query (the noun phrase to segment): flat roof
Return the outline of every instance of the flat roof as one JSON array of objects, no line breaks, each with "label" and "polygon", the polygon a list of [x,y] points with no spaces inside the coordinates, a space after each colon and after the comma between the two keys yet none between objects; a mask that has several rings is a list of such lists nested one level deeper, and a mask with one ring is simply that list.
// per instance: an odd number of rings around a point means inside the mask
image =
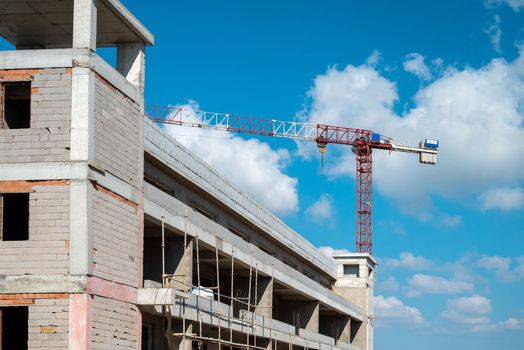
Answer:
[{"label": "flat roof", "polygon": [[[40,0],[36,1],[12,0],[0,0],[0,35],[12,44],[18,47],[71,47],[72,43],[73,23],[73,14],[74,0]],[[97,47],[110,47],[123,42],[142,42],[148,45],[154,45],[154,37],[126,7],[118,0],[97,0]]]}]

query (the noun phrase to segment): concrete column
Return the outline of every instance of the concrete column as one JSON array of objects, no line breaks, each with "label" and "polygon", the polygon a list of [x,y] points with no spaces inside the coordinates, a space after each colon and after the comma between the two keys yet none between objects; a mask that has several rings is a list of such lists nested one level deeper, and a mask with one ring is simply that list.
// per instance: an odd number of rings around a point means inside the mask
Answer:
[{"label": "concrete column", "polygon": [[[70,153],[71,161],[90,161],[94,159],[93,138],[94,127],[95,89],[95,73],[88,67],[74,67],[72,70],[72,80],[71,115],[71,144]],[[80,63],[81,65],[89,65],[89,61]]]},{"label": "concrete column", "polygon": [[176,280],[171,282],[170,287],[178,289],[187,292],[191,292],[192,276],[193,272],[193,242],[191,241],[188,242],[187,248],[184,249],[183,244],[183,239],[182,239],[176,253],[172,254],[170,248],[168,251],[170,256],[172,256],[177,260],[165,266],[174,266],[173,271],[167,270],[166,273],[174,273]]},{"label": "concrete column", "polygon": [[117,70],[131,83],[139,88],[143,94],[145,81],[145,47],[144,43],[136,42],[138,43],[119,43],[117,47]]},{"label": "concrete column", "polygon": [[[181,337],[176,337],[174,343],[174,349],[183,350],[192,350],[192,340],[189,338],[182,339]],[[185,330],[182,330],[182,326],[180,321],[180,325],[177,329],[176,327],[177,332],[188,334],[194,333],[193,332],[193,325],[187,321]]]},{"label": "concrete column", "polygon": [[69,217],[70,223],[69,271],[70,275],[81,275],[92,274],[93,268],[93,256],[92,252],[93,248],[92,223],[92,196],[93,188],[90,180],[72,180],[70,183],[70,213]]},{"label": "concrete column", "polygon": [[73,48],[96,50],[97,15],[97,0],[74,0],[73,25]]},{"label": "concrete column", "polygon": [[[319,332],[319,301],[295,301],[281,300],[279,305],[280,311],[279,309],[280,320],[289,324],[291,324],[309,331],[317,333]],[[299,324],[296,324],[296,316],[299,320]]]},{"label": "concrete column", "polygon": [[91,344],[92,336],[91,332],[92,324],[92,297],[88,294],[71,294],[69,298],[69,331],[68,333],[69,337],[68,341],[70,350],[86,350],[91,349]]},{"label": "concrete column", "polygon": [[271,318],[272,316],[273,291],[273,279],[270,277],[258,277],[257,299],[258,298],[256,306],[255,313],[259,315]]}]

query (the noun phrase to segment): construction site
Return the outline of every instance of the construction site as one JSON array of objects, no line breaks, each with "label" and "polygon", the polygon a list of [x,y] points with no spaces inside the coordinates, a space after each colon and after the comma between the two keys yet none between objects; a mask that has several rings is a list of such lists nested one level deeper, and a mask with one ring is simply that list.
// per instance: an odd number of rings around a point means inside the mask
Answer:
[{"label": "construction site", "polygon": [[[145,48],[154,44],[154,37],[119,0],[0,0],[0,35],[17,49],[0,52],[0,350],[46,349],[176,349],[373,350],[374,326],[373,297],[376,261],[372,255],[371,208],[371,149],[406,152],[420,156],[420,162],[434,164],[438,142],[426,140],[416,147],[397,145],[389,138],[365,130],[254,119],[202,112],[195,115],[178,108],[145,106]],[[354,147],[357,160],[357,241],[355,252],[329,257],[180,144],[165,131],[169,124],[313,141],[322,151],[330,142]],[[116,68],[97,55],[97,48],[117,47]]]}]

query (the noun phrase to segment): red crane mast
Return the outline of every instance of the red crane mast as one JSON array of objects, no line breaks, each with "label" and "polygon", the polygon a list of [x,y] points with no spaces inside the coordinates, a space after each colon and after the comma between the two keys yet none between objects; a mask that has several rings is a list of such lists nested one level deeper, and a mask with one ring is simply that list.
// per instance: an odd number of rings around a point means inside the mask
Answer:
[{"label": "red crane mast", "polygon": [[301,122],[293,122],[202,111],[184,107],[147,105],[145,113],[148,118],[157,123],[220,130],[239,133],[287,138],[299,140],[315,141],[321,152],[325,151],[327,144],[339,144],[351,146],[356,156],[356,252],[372,254],[372,153],[373,149],[413,153],[418,154],[420,163],[429,164],[436,164],[439,142],[431,139],[423,139],[418,146],[403,145],[395,143],[393,139],[368,130]]}]

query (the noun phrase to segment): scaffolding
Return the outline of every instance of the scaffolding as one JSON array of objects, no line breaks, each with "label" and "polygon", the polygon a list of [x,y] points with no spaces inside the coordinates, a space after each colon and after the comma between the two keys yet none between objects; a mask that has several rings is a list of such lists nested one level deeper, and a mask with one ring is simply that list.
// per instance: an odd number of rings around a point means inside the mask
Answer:
[{"label": "scaffolding", "polygon": [[[216,285],[202,287],[200,269],[200,240],[198,235],[194,235],[196,262],[196,285],[185,282],[186,275],[166,273],[165,260],[165,216],[161,215],[161,227],[162,269],[162,280],[163,288],[171,288],[174,282],[188,288],[194,295],[196,292],[198,333],[187,333],[187,324],[192,321],[186,320],[186,301],[181,299],[182,332],[173,332],[173,318],[171,305],[163,305],[162,310],[162,316],[164,328],[164,335],[169,349],[174,349],[175,338],[179,340],[181,344],[187,344],[187,340],[196,341],[199,349],[203,349],[204,343],[212,343],[217,345],[218,350],[222,350],[224,346],[244,349],[265,350],[272,347],[277,350],[279,340],[275,336],[275,331],[273,327],[273,317],[269,318],[269,325],[262,324],[257,326],[257,320],[256,315],[258,310],[268,308],[271,315],[273,311],[273,305],[265,306],[258,305],[258,293],[259,273],[258,262],[253,263],[253,253],[250,260],[247,297],[240,288],[235,289],[235,278],[236,274],[235,257],[236,251],[232,247],[230,271],[230,294],[226,295],[222,293],[220,279],[221,281],[219,243],[221,239],[215,236],[216,242],[215,247]],[[210,312],[211,317],[217,319],[217,338],[204,336],[203,327],[202,309],[200,305],[202,294],[213,290],[213,298],[222,306],[222,300],[230,299],[226,314],[218,307]],[[233,334],[233,323],[235,322],[241,321],[246,327],[246,338],[245,343],[235,341]],[[187,208],[184,215],[184,251],[182,259],[188,254],[189,234],[188,230],[189,214]],[[268,346],[260,346],[257,339],[262,337],[256,331],[260,328],[270,334],[263,339],[269,339]],[[289,342],[289,350],[293,349],[293,335],[288,330]],[[228,336],[223,331],[222,323],[226,323],[229,329]],[[248,312],[241,316],[241,307]],[[274,278],[272,266],[271,281]],[[304,349],[308,349],[306,340]]]}]

